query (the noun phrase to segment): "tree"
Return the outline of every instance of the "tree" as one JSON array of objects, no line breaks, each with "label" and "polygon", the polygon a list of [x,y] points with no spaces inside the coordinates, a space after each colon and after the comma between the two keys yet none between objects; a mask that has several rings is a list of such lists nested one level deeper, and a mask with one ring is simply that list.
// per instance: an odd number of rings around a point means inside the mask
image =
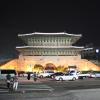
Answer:
[{"label": "tree", "polygon": [[44,67],[40,64],[35,64],[33,70],[34,71],[40,72],[44,70]]},{"label": "tree", "polygon": [[52,63],[47,63],[45,67],[45,70],[55,70],[56,68],[56,66]]}]

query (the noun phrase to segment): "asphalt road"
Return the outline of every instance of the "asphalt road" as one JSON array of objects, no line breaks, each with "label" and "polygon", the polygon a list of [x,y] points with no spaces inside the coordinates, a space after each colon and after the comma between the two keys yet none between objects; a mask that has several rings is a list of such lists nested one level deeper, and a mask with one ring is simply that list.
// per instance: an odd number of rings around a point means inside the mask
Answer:
[{"label": "asphalt road", "polygon": [[50,80],[52,81],[46,81],[45,83],[52,87],[52,89],[53,87],[56,92],[59,91],[65,91],[63,90],[67,91],[65,90],[71,90],[84,89],[91,89],[100,88],[100,79],[95,78],[97,79],[90,78],[86,79],[73,81],[56,81]]},{"label": "asphalt road", "polygon": [[49,79],[44,79],[40,80],[42,82],[36,83],[35,82],[35,86],[36,84],[41,85],[46,85],[54,89],[52,90],[54,91],[48,91],[44,92],[40,91],[39,93],[39,91],[35,91],[28,93],[0,93],[0,100],[100,100],[100,79],[86,79],[82,80],[70,81],[65,81],[59,82],[61,81],[56,81]]}]

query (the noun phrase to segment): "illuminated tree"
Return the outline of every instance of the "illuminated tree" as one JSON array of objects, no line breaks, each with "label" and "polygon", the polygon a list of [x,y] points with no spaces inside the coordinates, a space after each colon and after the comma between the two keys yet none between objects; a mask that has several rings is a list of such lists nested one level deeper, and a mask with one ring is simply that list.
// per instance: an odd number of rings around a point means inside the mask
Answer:
[{"label": "illuminated tree", "polygon": [[55,70],[56,68],[56,66],[55,65],[51,63],[47,63],[45,67],[45,70]]},{"label": "illuminated tree", "polygon": [[56,70],[58,71],[56,72],[65,72],[69,69],[68,68],[61,65],[59,65]]},{"label": "illuminated tree", "polygon": [[40,64],[35,64],[33,70],[34,71],[38,72],[42,72],[44,69],[44,67]]}]

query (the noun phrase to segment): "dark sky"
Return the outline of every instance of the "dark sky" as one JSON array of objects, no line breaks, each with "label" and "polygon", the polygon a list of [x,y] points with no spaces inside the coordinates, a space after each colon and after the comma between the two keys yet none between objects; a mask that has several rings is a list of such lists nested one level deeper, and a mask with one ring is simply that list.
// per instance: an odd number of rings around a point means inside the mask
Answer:
[{"label": "dark sky", "polygon": [[18,46],[20,42],[19,41],[16,34],[21,33],[39,32],[65,32],[63,31],[73,34],[82,34],[83,36],[78,44],[83,46],[84,45],[92,43],[95,46],[99,46],[100,44],[100,39],[99,35],[100,31],[100,6],[98,0],[94,0],[94,2],[91,1],[93,0],[71,0],[73,1],[69,0],[70,2],[48,2],[42,3],[44,2],[39,2],[37,3],[33,0],[33,2],[30,2],[27,0],[27,2],[12,2],[8,1],[0,3],[0,54],[2,51],[13,50],[17,44]]}]

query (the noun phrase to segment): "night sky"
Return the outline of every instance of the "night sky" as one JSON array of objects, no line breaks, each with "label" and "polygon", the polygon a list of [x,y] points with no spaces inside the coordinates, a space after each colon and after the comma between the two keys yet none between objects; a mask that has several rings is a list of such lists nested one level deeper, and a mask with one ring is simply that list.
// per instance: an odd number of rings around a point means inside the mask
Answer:
[{"label": "night sky", "polygon": [[27,0],[27,2],[12,2],[8,1],[0,3],[0,54],[4,53],[2,52],[7,52],[14,51],[15,46],[17,46],[22,43],[18,39],[17,35],[22,33],[22,34],[34,32],[67,32],[71,34],[82,34],[83,36],[77,44],[77,45],[84,46],[88,44],[92,44],[95,46],[100,46],[100,39],[99,35],[100,31],[100,6],[98,0],[94,0],[94,2],[93,2],[90,0],[82,0],[71,0],[73,1],[69,0],[70,2],[48,2],[42,3],[44,2],[39,2],[37,3],[33,0],[33,2],[30,2]]}]

